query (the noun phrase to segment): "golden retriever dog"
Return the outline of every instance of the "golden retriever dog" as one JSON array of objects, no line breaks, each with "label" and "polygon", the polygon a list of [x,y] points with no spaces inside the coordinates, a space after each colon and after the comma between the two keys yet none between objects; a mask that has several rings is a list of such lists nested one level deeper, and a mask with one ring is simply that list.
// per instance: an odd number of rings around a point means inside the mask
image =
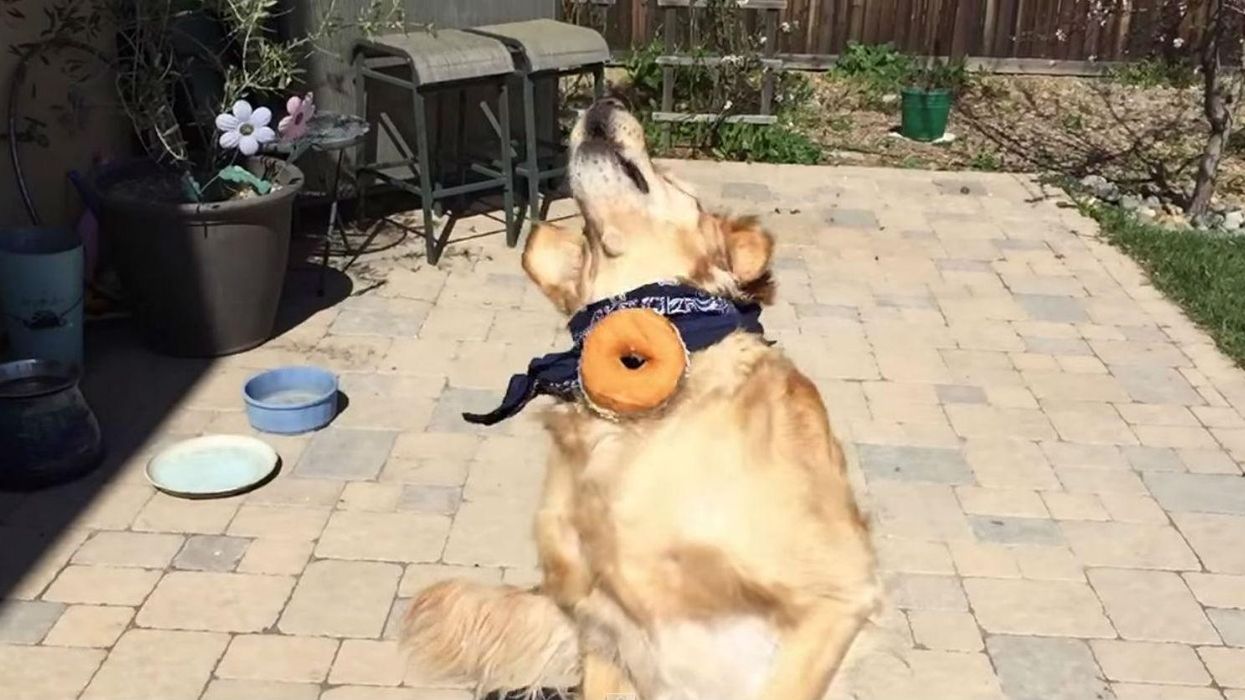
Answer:
[{"label": "golden retriever dog", "polygon": [[[617,419],[599,413],[584,401],[564,400],[546,412],[552,447],[535,527],[543,583],[531,590],[454,580],[436,584],[418,594],[405,621],[404,640],[422,672],[474,685],[478,691],[578,685],[583,700],[816,700],[824,695],[850,646],[879,599],[867,529],[849,486],[843,455],[816,387],[777,349],[755,332],[738,331],[692,353],[679,389],[660,411]],[[568,313],[658,281],[670,279],[742,305],[770,302],[772,237],[754,222],[705,213],[689,188],[653,166],[646,149],[642,127],[615,99],[605,98],[582,114],[571,136],[569,183],[585,222],[582,233],[546,224],[535,227],[523,253],[523,269],[560,311]]]}]

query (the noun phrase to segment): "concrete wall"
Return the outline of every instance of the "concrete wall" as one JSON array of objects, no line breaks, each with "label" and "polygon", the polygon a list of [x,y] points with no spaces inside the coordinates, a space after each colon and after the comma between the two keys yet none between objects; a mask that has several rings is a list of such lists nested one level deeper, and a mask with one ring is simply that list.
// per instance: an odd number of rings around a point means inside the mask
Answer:
[{"label": "concrete wall", "polygon": [[[94,156],[115,157],[128,152],[130,125],[115,103],[112,72],[99,68],[99,62],[80,51],[60,49],[47,53],[48,65],[38,60],[29,63],[28,75],[18,97],[18,145],[27,183],[45,225],[71,225],[81,212],[80,199],[65,175],[69,170],[88,168]],[[53,4],[48,0],[15,0],[0,15],[0,79],[0,124],[5,136],[0,143],[0,227],[21,226],[30,224],[20,199],[8,153],[7,115],[10,85],[18,60],[8,47],[38,40],[50,23],[43,10]],[[63,74],[65,59],[80,59],[90,66],[91,79],[77,85]],[[96,44],[108,52],[108,40],[102,39]],[[46,146],[30,138],[46,138]],[[78,107],[66,109],[72,102]],[[15,10],[22,18],[7,10]]]}]

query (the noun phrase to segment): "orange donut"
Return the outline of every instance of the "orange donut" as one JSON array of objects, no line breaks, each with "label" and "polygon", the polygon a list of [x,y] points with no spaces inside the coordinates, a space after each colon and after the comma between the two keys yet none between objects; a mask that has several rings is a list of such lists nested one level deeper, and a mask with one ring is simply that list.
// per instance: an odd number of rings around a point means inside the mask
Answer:
[{"label": "orange donut", "polygon": [[626,309],[611,313],[595,325],[585,338],[581,355],[580,376],[585,395],[594,406],[621,415],[639,413],[661,406],[676,390],[687,367],[687,355],[679,333],[672,323],[662,315],[650,309]]}]

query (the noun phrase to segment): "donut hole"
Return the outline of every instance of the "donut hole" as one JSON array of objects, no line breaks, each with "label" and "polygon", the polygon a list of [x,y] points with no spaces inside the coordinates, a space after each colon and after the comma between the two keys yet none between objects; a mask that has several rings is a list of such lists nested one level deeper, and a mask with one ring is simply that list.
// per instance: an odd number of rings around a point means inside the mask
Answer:
[{"label": "donut hole", "polygon": [[628,353],[621,356],[620,361],[623,366],[629,370],[640,370],[647,362],[647,358],[644,357],[635,353]]}]

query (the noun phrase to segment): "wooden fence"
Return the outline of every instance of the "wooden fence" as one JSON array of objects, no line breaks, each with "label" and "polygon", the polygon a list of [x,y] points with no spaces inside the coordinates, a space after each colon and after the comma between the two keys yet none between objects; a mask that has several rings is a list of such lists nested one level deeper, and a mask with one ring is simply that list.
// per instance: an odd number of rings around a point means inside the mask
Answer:
[{"label": "wooden fence", "polygon": [[[850,41],[868,44],[891,43],[905,52],[913,54],[1061,60],[1118,61],[1161,55],[1188,56],[1207,21],[1211,0],[1190,0],[1183,6],[1175,0],[789,0],[782,17],[788,30],[781,35],[780,52],[789,55],[839,55]],[[581,14],[581,21],[594,11],[598,25],[604,25],[611,47],[621,52],[659,36],[661,15],[654,0],[564,0],[564,7]]]}]

